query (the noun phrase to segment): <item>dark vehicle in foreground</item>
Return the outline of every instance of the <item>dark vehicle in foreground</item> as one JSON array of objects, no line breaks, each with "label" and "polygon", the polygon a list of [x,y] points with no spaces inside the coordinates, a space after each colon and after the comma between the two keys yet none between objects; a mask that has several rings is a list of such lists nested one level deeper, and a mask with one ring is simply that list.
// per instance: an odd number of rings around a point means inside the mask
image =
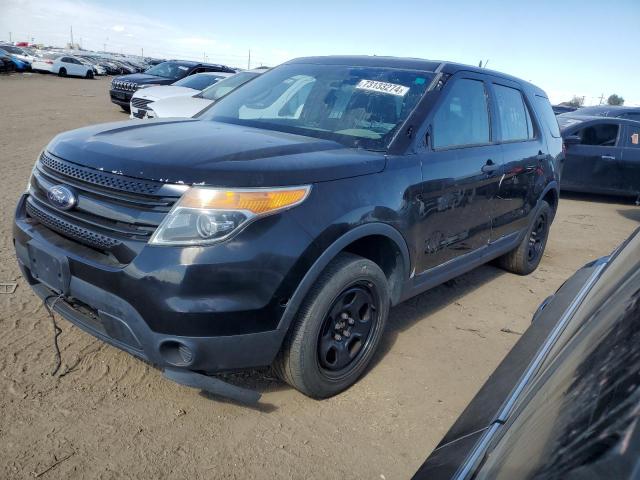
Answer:
[{"label": "dark vehicle in foreground", "polygon": [[564,114],[557,117],[566,147],[565,160],[561,177],[561,190],[571,191],[628,196],[640,200],[640,122],[618,118],[576,116]]},{"label": "dark vehicle in foreground", "polygon": [[542,303],[533,318],[532,324],[491,376],[414,477],[418,480],[481,479],[534,479],[557,480],[590,479],[637,480],[640,469],[640,323],[640,230],[636,232],[610,256],[594,261],[576,272],[557,292]]},{"label": "dark vehicle in foreground", "polygon": [[640,121],[640,107],[615,106],[609,105],[600,105],[598,106],[582,107],[574,111],[575,115],[588,116],[600,116],[626,119]]},{"label": "dark vehicle in foreground", "polygon": [[36,162],[28,191],[18,202],[14,231],[15,247],[23,274],[40,297],[59,296],[55,307],[62,315],[93,334],[159,366],[171,378],[227,394],[218,382],[214,387],[201,373],[272,365],[282,378],[305,394],[319,398],[334,395],[349,387],[364,373],[383,336],[389,307],[491,260],[518,274],[527,274],[538,268],[558,203],[559,190],[556,166],[563,155],[557,120],[543,91],[528,83],[497,72],[447,62],[379,57],[315,57],[294,60],[264,73],[225,96],[196,119],[163,119],[105,124],[63,133],[50,142]]},{"label": "dark vehicle in foreground", "polygon": [[134,73],[114,78],[111,83],[110,96],[112,102],[122,107],[123,110],[129,111],[131,98],[134,92],[142,87],[165,85],[169,85],[187,76],[198,73],[209,72],[218,72],[235,73],[235,70],[226,66],[222,65],[188,61],[181,61],[173,60],[171,61],[163,62],[150,68],[143,73]]}]

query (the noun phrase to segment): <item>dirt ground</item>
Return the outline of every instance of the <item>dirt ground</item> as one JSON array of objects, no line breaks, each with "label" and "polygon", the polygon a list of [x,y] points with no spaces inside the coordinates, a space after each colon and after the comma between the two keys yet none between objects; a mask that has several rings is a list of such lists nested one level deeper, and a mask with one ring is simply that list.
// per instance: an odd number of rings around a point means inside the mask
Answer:
[{"label": "dirt ground", "polygon": [[562,199],[541,267],[529,277],[518,277],[487,265],[394,308],[382,350],[368,374],[346,393],[325,401],[313,401],[272,378],[268,370],[242,375],[239,382],[264,392],[261,408],[253,409],[208,396],[164,380],[159,371],[61,321],[62,376],[49,376],[54,363],[51,324],[40,302],[20,276],[13,252],[11,226],[13,210],[38,153],[56,133],[94,123],[128,119],[108,98],[108,79],[87,80],[18,74],[0,77],[0,198],[4,207],[0,227],[0,282],[18,282],[14,294],[0,294],[0,478],[194,478],[397,479],[410,477],[525,329],[538,305],[581,265],[612,250],[640,224],[640,209],[629,202],[603,197],[573,196]]}]

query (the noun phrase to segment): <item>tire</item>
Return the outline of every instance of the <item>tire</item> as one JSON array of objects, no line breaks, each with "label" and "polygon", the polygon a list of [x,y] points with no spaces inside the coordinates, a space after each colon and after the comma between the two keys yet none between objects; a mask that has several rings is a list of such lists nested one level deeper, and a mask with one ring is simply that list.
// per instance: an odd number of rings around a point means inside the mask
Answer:
[{"label": "tire", "polygon": [[129,113],[130,113],[130,106],[121,105],[121,108],[124,112]]},{"label": "tire", "polygon": [[93,71],[89,70],[88,70],[85,76],[86,79],[93,79],[94,77],[94,75]]},{"label": "tire", "polygon": [[519,246],[496,260],[497,265],[510,272],[522,275],[527,275],[533,272],[538,266],[544,253],[548,237],[550,225],[554,215],[551,208],[547,202],[542,199],[533,217],[533,220]]},{"label": "tire", "polygon": [[67,72],[65,68],[63,67],[64,68],[60,68],[58,74],[61,77],[65,77],[67,76]]},{"label": "tire", "polygon": [[315,398],[326,398],[340,393],[355,383],[366,370],[381,340],[388,316],[390,304],[389,290],[385,274],[374,262],[353,254],[343,253],[330,262],[308,294],[300,308],[273,366],[274,371],[284,381],[306,395]]}]

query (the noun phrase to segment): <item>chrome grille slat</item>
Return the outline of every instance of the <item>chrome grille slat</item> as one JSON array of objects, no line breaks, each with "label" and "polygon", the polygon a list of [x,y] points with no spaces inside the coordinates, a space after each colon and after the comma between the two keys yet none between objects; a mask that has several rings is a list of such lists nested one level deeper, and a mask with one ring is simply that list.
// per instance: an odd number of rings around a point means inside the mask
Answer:
[{"label": "chrome grille slat", "polygon": [[[150,237],[156,227],[149,227],[139,226],[112,221],[103,217],[91,216],[82,213],[78,213],[74,210],[65,212],[57,211],[54,212],[59,216],[77,224],[84,224],[88,227],[102,229],[111,233],[124,236],[131,238],[140,237]],[[46,209],[53,209],[46,204],[46,199],[42,197],[40,192],[33,192],[32,197],[31,205],[41,210]]]}]

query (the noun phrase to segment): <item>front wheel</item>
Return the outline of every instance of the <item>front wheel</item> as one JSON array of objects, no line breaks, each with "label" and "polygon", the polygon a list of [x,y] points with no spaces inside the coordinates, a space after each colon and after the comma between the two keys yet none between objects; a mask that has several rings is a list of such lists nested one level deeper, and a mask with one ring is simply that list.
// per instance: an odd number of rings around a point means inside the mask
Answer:
[{"label": "front wheel", "polygon": [[94,74],[93,71],[89,70],[88,70],[85,77],[88,79],[92,79],[94,78]]},{"label": "front wheel", "polygon": [[517,248],[497,259],[498,265],[508,271],[521,275],[527,275],[533,272],[538,266],[542,258],[547,242],[550,227],[553,216],[551,208],[547,202],[542,200],[536,210],[529,228],[520,244]]},{"label": "front wheel", "polygon": [[65,68],[60,68],[58,75],[61,77],[65,77],[67,76],[67,72]]},{"label": "front wheel", "polygon": [[387,320],[390,303],[388,284],[384,272],[372,261],[352,254],[342,253],[329,264],[307,296],[300,309],[273,367],[279,377],[304,394],[316,398],[325,398],[338,394],[355,383],[368,366],[380,342]]}]

